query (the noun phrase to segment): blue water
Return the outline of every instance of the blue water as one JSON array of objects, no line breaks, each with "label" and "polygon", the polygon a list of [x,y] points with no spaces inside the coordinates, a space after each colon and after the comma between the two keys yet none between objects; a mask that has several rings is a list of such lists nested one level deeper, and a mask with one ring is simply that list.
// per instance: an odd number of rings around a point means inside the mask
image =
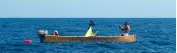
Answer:
[{"label": "blue water", "polygon": [[[175,24],[176,19],[174,18],[125,18],[111,18],[107,19],[95,18],[71,18],[73,19],[65,18],[61,19],[53,18],[54,19],[31,18],[22,19],[20,18],[1,18],[0,21],[0,53],[175,53],[176,51],[176,46],[175,48],[176,42],[176,22]],[[67,35],[71,35],[84,36],[87,30],[88,26],[89,20],[93,20],[96,24],[94,28],[92,29],[95,31],[99,31],[98,36],[114,36],[114,35],[122,33],[121,31],[117,29],[117,24],[122,24],[126,21],[128,21],[131,27],[131,29],[130,33],[133,34],[137,34],[137,42],[130,43],[116,42],[73,42],[53,43],[40,43],[39,36],[38,38],[37,31],[40,29],[47,29],[51,35],[54,30],[58,30],[59,34],[64,36]],[[22,42],[26,39],[31,39],[33,43],[29,44],[25,44]]]}]

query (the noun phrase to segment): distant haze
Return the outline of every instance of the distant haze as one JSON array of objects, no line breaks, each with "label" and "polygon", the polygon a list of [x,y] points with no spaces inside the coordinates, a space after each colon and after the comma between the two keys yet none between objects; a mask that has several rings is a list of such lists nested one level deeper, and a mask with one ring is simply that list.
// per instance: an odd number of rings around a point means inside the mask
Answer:
[{"label": "distant haze", "polygon": [[1,0],[0,3],[0,18],[111,18],[132,18],[175,18],[176,14],[176,6],[175,0]]}]

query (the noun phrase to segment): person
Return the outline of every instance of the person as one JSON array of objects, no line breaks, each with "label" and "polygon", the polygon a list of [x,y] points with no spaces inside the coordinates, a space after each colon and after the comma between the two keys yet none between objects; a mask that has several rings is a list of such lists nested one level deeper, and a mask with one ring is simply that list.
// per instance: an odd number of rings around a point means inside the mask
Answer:
[{"label": "person", "polygon": [[91,20],[90,21],[88,29],[93,26],[95,26],[94,22]]},{"label": "person", "polygon": [[96,26],[95,25],[94,23],[91,19],[89,25],[88,30],[85,35],[87,37],[96,36],[97,32],[93,33],[95,32],[92,32],[92,26]]},{"label": "person", "polygon": [[45,30],[45,35],[49,34],[48,33],[48,32],[49,31]]},{"label": "person", "polygon": [[58,33],[58,31],[56,29],[53,34],[55,35],[53,36],[59,36]]},{"label": "person", "polygon": [[89,26],[95,26],[94,22],[91,20],[90,21]]},{"label": "person", "polygon": [[120,35],[124,36],[128,36],[128,34],[130,30],[130,27],[128,23],[129,22],[125,22],[124,26],[125,24],[125,27],[121,27],[123,26],[119,25],[119,30],[120,28],[123,32],[124,30],[124,33]]}]

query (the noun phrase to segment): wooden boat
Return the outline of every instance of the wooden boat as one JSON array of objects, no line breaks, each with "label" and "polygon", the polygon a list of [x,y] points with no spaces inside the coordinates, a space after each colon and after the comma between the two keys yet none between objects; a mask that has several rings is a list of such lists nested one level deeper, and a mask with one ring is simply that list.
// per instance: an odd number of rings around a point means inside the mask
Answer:
[{"label": "wooden boat", "polygon": [[118,35],[114,36],[94,36],[90,37],[82,36],[59,36],[47,35],[43,32],[45,31],[40,30],[42,31],[39,31],[39,35],[41,43],[42,42],[136,42],[136,35],[134,34],[135,35],[123,36],[116,36]]}]

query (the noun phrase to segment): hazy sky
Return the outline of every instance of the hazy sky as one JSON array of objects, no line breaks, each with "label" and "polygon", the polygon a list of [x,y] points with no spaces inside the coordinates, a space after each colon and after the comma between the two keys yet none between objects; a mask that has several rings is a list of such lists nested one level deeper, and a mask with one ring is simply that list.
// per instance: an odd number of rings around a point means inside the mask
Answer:
[{"label": "hazy sky", "polygon": [[1,18],[8,17],[29,17],[27,18],[34,17],[42,18],[51,17],[55,17],[53,18],[60,17],[88,17],[86,18],[93,17],[114,17],[129,17],[129,18],[133,17],[137,18],[136,17],[142,18],[140,17],[175,17],[176,15],[176,6],[175,0],[0,0],[0,16]]}]

